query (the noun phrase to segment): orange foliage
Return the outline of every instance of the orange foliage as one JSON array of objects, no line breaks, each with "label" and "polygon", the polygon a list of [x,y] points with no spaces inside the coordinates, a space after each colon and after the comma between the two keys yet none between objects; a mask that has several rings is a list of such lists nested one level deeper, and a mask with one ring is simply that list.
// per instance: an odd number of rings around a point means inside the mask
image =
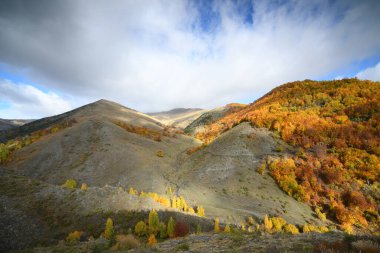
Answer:
[{"label": "orange foliage", "polygon": [[257,101],[206,126],[205,131],[198,133],[196,137],[208,144],[222,133],[242,122],[248,121],[255,127],[264,127],[278,134],[278,136],[298,150],[294,157],[272,161],[269,167],[272,176],[283,190],[297,199],[302,200],[314,207],[322,207],[322,211],[342,224],[354,224],[366,226],[367,222],[374,221],[372,225],[376,226],[376,221],[380,219],[379,215],[380,197],[375,193],[379,191],[380,169],[380,83],[355,79],[345,79],[339,80],[318,82],[309,80],[288,83],[276,88]]}]

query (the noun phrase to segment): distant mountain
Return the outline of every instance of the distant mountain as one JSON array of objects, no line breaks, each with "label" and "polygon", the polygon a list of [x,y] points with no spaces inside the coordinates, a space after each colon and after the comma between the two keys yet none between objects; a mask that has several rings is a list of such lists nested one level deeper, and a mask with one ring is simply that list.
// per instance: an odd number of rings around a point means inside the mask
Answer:
[{"label": "distant mountain", "polygon": [[0,131],[5,130],[6,130],[19,126],[23,125],[32,121],[34,120],[15,119],[14,120],[10,119],[0,119]]},{"label": "distant mountain", "polygon": [[170,125],[181,128],[185,128],[186,127],[197,118],[205,112],[207,111],[207,110],[196,108],[176,108],[169,111],[160,112],[148,113],[147,114],[162,122],[163,124]]}]

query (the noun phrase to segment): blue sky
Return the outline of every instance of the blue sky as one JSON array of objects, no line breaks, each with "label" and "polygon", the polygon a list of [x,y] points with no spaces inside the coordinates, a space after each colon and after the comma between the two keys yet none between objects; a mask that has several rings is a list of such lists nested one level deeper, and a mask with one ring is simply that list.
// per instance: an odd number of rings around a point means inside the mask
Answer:
[{"label": "blue sky", "polygon": [[37,118],[58,114],[90,102],[103,98],[115,101],[144,112],[166,110],[177,107],[192,107],[211,108],[233,102],[250,103],[277,86],[290,81],[307,79],[324,80],[356,76],[362,79],[380,80],[380,34],[378,30],[380,22],[380,1],[321,0],[299,1],[295,0],[251,1],[115,1],[49,1],[5,0],[0,2],[0,118]]}]

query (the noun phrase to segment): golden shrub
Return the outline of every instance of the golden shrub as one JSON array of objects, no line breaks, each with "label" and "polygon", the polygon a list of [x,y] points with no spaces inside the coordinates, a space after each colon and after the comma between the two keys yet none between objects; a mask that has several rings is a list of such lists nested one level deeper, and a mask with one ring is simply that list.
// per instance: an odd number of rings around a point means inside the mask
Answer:
[{"label": "golden shrub", "polygon": [[284,227],[284,232],[292,234],[299,234],[299,230],[295,225],[291,224],[286,224]]},{"label": "golden shrub", "polygon": [[220,223],[219,218],[215,218],[214,223],[214,232],[218,232],[216,233],[220,232]]},{"label": "golden shrub", "polygon": [[151,234],[148,239],[148,244],[151,246],[155,245],[157,242],[156,238],[154,234]]},{"label": "golden shrub", "polygon": [[230,233],[231,231],[229,224],[227,224],[224,229],[225,234],[226,233]]},{"label": "golden shrub", "polygon": [[73,244],[79,242],[80,238],[83,233],[82,231],[74,231],[70,233],[69,233],[67,237],[66,238],[66,242],[70,244]]}]

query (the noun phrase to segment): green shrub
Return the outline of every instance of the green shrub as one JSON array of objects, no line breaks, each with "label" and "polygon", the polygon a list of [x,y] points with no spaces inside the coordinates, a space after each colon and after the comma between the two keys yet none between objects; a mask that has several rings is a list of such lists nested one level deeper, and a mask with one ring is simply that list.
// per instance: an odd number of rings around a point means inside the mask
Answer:
[{"label": "green shrub", "polygon": [[9,153],[9,151],[6,145],[4,144],[0,144],[0,163],[1,163],[7,160]]},{"label": "green shrub", "polygon": [[167,229],[165,223],[161,222],[160,222],[159,226],[159,230],[160,234],[159,232],[160,239],[166,239],[167,237]]},{"label": "green shrub", "polygon": [[149,226],[149,233],[152,234],[157,235],[157,234],[160,230],[160,224],[158,214],[154,209],[150,211],[149,216],[148,224]]},{"label": "green shrub", "polygon": [[167,229],[167,233],[170,238],[173,238],[174,236],[175,223],[173,218],[171,216],[168,222]]},{"label": "green shrub", "polygon": [[134,230],[136,235],[141,237],[142,236],[146,235],[147,233],[147,227],[144,221],[140,221],[135,225],[135,229]]},{"label": "green shrub", "polygon": [[76,180],[72,179],[68,179],[63,185],[63,187],[70,188],[68,189],[73,189],[77,187],[77,183]]},{"label": "green shrub", "polygon": [[189,251],[190,247],[189,248],[189,244],[185,243],[183,243],[179,244],[177,247],[176,245],[175,251]]},{"label": "green shrub", "polygon": [[202,228],[200,224],[197,224],[196,227],[196,234],[200,234],[202,232]]}]

